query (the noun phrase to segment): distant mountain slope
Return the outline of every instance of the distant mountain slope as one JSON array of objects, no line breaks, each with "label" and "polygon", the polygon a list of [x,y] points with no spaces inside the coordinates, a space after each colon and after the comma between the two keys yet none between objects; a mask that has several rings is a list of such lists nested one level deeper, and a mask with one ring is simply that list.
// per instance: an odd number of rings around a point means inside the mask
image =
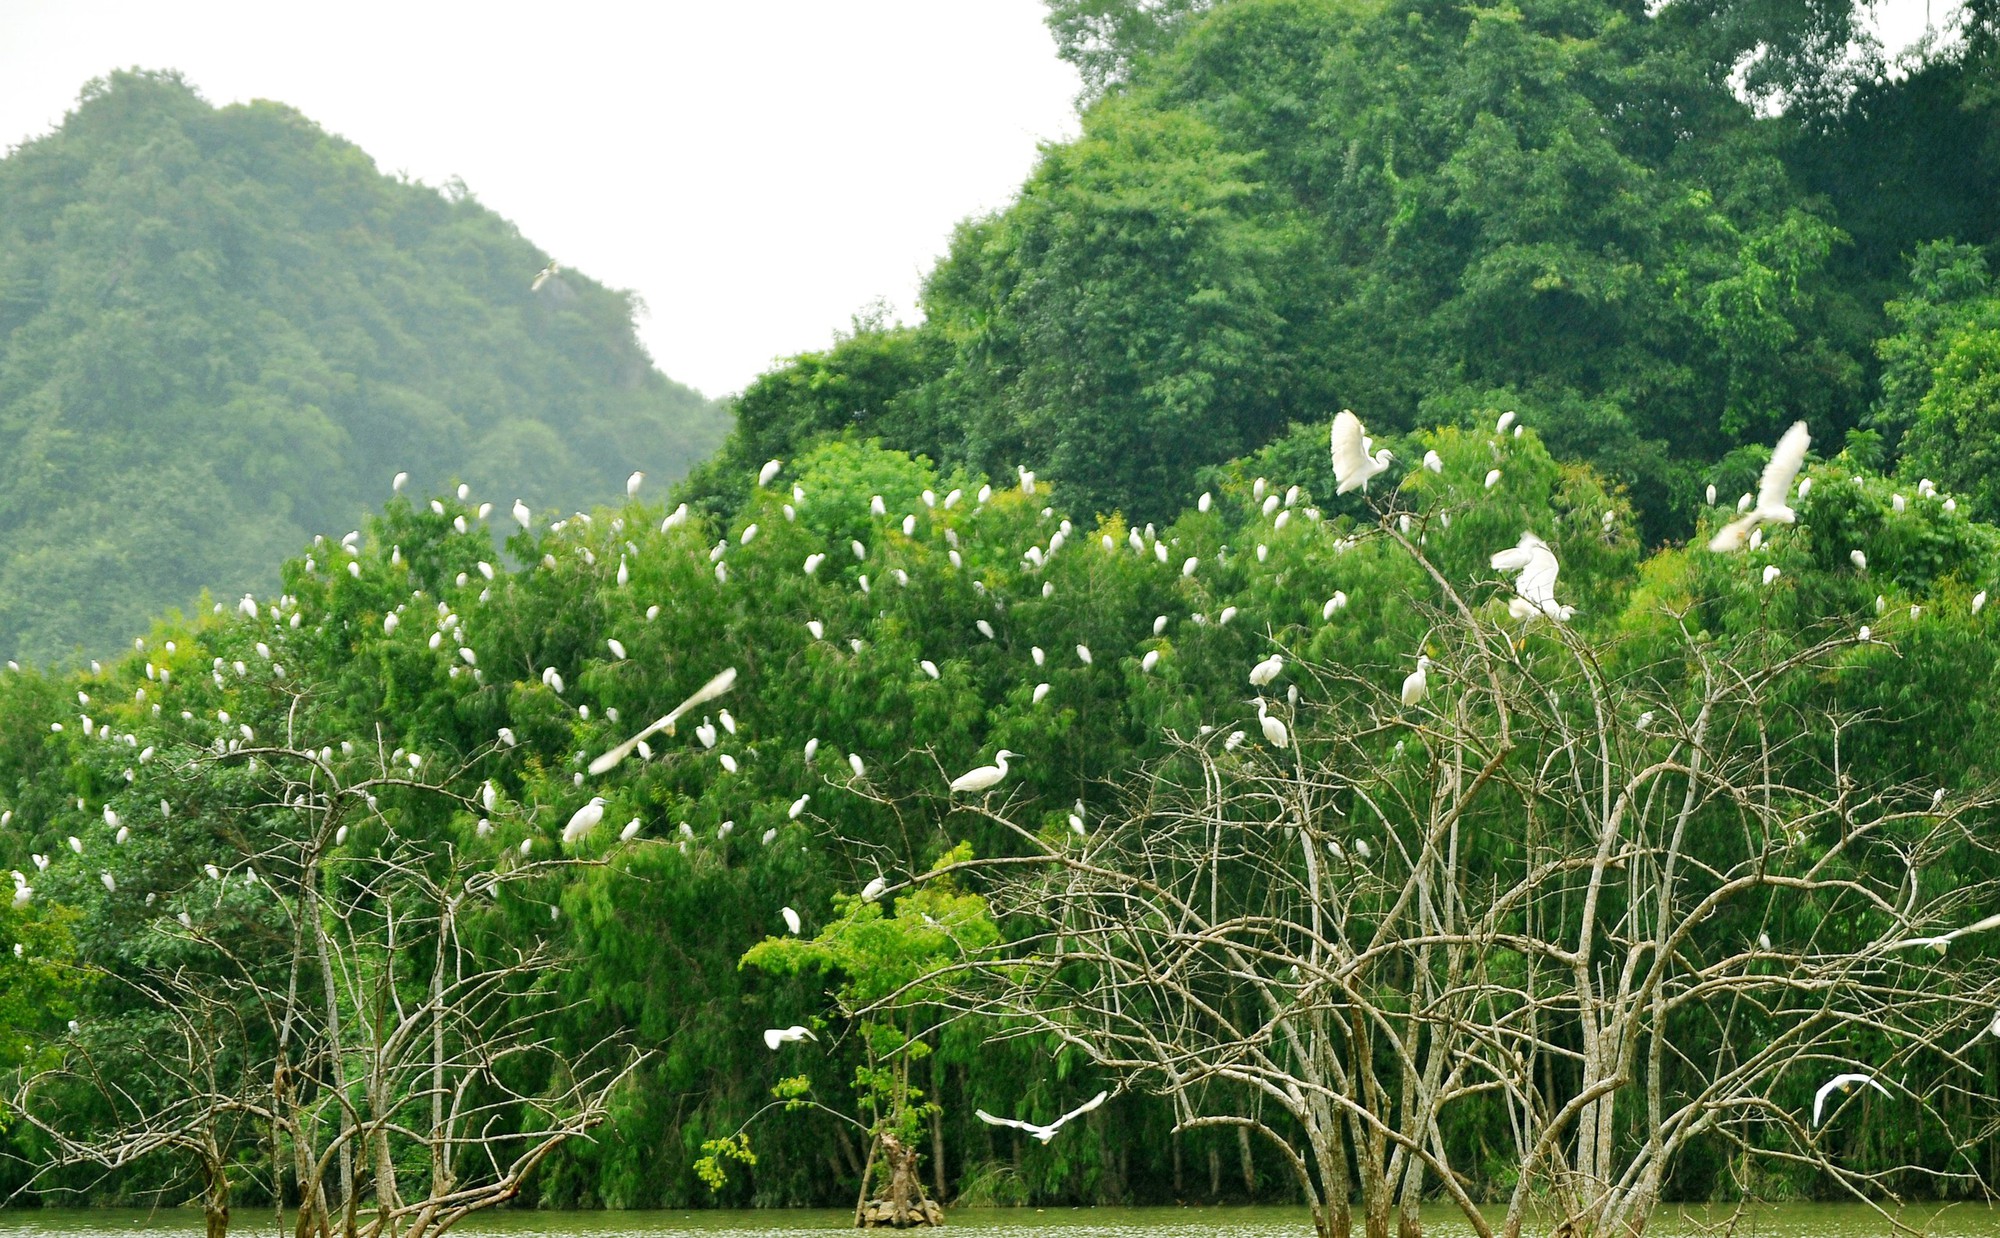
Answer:
[{"label": "distant mountain slope", "polygon": [[276,102],[212,108],[175,74],[128,72],[91,85],[59,130],[0,159],[0,656],[46,659],[102,650],[141,631],[163,607],[275,584],[276,565],[316,532],[343,533],[384,497],[393,473],[408,469],[419,492],[460,477],[504,509],[517,494],[534,507],[581,505],[613,495],[633,468],[670,481],[714,449],[728,428],[723,408],[658,373],[633,333],[634,298],[568,271],[529,291],[548,256],[457,187],[445,192],[382,175],[364,152]]}]

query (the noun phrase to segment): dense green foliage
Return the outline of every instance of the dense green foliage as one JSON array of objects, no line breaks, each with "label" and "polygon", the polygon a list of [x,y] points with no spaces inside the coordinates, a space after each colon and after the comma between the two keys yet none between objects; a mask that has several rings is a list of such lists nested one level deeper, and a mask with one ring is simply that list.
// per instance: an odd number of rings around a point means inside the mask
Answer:
[{"label": "dense green foliage", "polygon": [[[1317,510],[1326,458],[1317,427],[1220,473],[1213,502],[1158,530],[1066,520],[1045,483],[984,493],[981,478],[843,438],[810,451],[723,520],[632,504],[512,535],[517,571],[497,566],[473,501],[391,502],[353,557],[329,541],[287,564],[283,597],[149,631],[145,648],[96,673],[7,675],[0,760],[6,862],[53,854],[28,921],[67,917],[81,963],[118,973],[173,936],[171,913],[254,924],[258,894],[229,882],[219,903],[202,864],[231,871],[275,806],[226,754],[193,782],[164,774],[245,727],[310,747],[354,740],[343,770],[421,753],[423,777],[462,797],[386,795],[346,847],[443,836],[503,867],[523,841],[548,854],[569,814],[595,791],[609,798],[603,824],[570,853],[607,863],[544,879],[536,899],[503,903],[492,933],[554,934],[571,954],[558,986],[576,1004],[548,1022],[568,1045],[624,1030],[652,1056],[617,1100],[613,1136],[570,1148],[532,1184],[542,1204],[851,1203],[865,1147],[847,1122],[796,1102],[885,1104],[895,1124],[931,1127],[922,1149],[948,1196],[1081,1201],[1288,1195],[1282,1171],[1223,1131],[1172,1136],[1165,1105],[1128,1095],[1046,1147],[972,1121],[973,1108],[1049,1116],[1099,1085],[1067,1050],[966,1020],[941,1029],[852,1025],[841,1014],[936,947],[921,898],[889,918],[851,897],[878,873],[902,881],[960,845],[1006,855],[1009,835],[946,791],[947,779],[1005,747],[1024,754],[1004,789],[1011,816],[1061,831],[1129,805],[1170,732],[1257,727],[1243,670],[1273,647],[1393,686],[1423,642],[1428,579],[1405,558],[1350,540],[1374,522],[1357,494]],[[1747,557],[1668,549],[1642,561],[1631,511],[1587,468],[1556,462],[1538,439],[1447,428],[1391,443],[1405,459],[1436,449],[1442,471],[1403,474],[1395,492],[1425,516],[1427,555],[1455,586],[1505,611],[1486,557],[1532,527],[1556,548],[1579,630],[1639,658],[1676,614],[1723,642],[1777,651],[1833,626],[1872,622],[1889,645],[1854,651],[1844,675],[1807,683],[1818,704],[1877,718],[1843,741],[1853,778],[1990,781],[2000,722],[1983,704],[2000,647],[1966,599],[2000,570],[2000,532],[1926,497],[1892,503],[1893,485],[1839,456],[1818,467],[1798,525]],[[585,763],[730,664],[742,674],[733,692],[600,780]],[[1844,1130],[1854,1164],[1887,1165],[1937,1155],[1943,1126],[1876,1123]],[[133,1053],[133,1004],[117,985],[90,983],[76,997],[82,1046]],[[1672,1193],[1725,1196],[1745,1188],[1720,1145],[1682,1159]],[[267,1189],[265,1145],[247,1137],[236,1151],[242,1193]],[[1768,1165],[1757,1189],[1795,1195],[1828,1189],[1809,1174]],[[817,1024],[824,1040],[766,1050],[762,1029]],[[1977,855],[1963,872],[1926,872],[1942,892],[1987,875]],[[127,1192],[172,1179],[158,1164],[112,1181]],[[757,946],[785,936],[781,906],[801,911],[806,942]],[[497,788],[492,832],[473,829],[485,780]],[[1817,932],[1812,906],[1772,933]],[[44,1053],[69,1049],[58,1028],[42,1026]],[[1969,1059],[2000,1069],[1986,1040]],[[105,807],[133,834],[116,843]],[[1501,1167],[1477,1191],[1508,1186]]]},{"label": "dense green foliage", "polygon": [[[1346,405],[1385,429],[1468,422],[1478,408],[1521,408],[1560,456],[1588,460],[1632,494],[1648,542],[1687,531],[1704,481],[1721,480],[1729,453],[1805,416],[1825,439],[1867,423],[1877,397],[1878,341],[1902,329],[1883,303],[1930,296],[1906,276],[1927,241],[1986,247],[2000,240],[2000,171],[1991,12],[1972,5],[1967,34],[1903,77],[1850,48],[1853,6],[1809,0],[1713,0],[1657,6],[1611,0],[1445,4],[1424,0],[1240,0],[1212,5],[1121,0],[1059,0],[1049,21],[1098,91],[1075,141],[1051,146],[1010,207],[964,225],[924,288],[921,326],[870,328],[771,372],[743,395],[737,432],[714,477],[733,479],[828,427],[858,425],[885,443],[999,475],[1023,464],[1065,484],[1077,510],[1159,520],[1193,497],[1197,466],[1230,459]],[[1953,376],[1989,363],[1970,338],[1955,355]]]},{"label": "dense green foliage", "polygon": [[566,270],[532,294],[529,283],[549,258],[457,185],[443,192],[382,175],[364,153],[274,102],[212,108],[173,75],[123,73],[91,86],[63,126],[0,159],[0,437],[8,446],[0,481],[0,656],[42,660],[111,647],[164,607],[271,585],[270,565],[316,532],[346,531],[379,499],[398,470],[435,489],[459,476],[541,507],[609,498],[634,467],[671,480],[712,449],[726,425],[718,408],[657,373],[633,334],[633,298]]}]

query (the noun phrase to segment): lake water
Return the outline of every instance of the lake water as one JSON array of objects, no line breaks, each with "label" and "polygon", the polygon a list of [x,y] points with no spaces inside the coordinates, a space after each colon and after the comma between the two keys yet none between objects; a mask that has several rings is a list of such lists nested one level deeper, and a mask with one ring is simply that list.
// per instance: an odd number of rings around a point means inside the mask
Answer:
[{"label": "lake water", "polygon": [[[1303,1210],[1278,1208],[1089,1208],[951,1210],[947,1233],[1022,1236],[1052,1232],[1066,1238],[1310,1238],[1311,1230]],[[851,1230],[852,1212],[843,1211],[521,1212],[489,1214],[456,1229],[454,1234],[504,1236],[547,1235],[551,1238],[707,1238],[723,1234],[746,1238],[782,1238]],[[182,1209],[154,1212],[0,1209],[0,1238],[120,1238],[125,1235],[197,1235],[203,1232],[199,1213]],[[1902,1238],[1876,1212],[1854,1205],[1792,1205],[1748,1209],[1734,1224],[1732,1238]],[[1908,1209],[1898,1216],[1902,1224],[1937,1238],[2000,1238],[2000,1209],[1968,1205],[1944,1209]],[[1647,1234],[1671,1238],[1731,1234],[1729,1210],[1663,1214]],[[1461,1238],[1470,1232],[1450,1209],[1426,1210],[1427,1236]],[[231,1233],[251,1238],[276,1234],[269,1217],[247,1209],[240,1211]]]}]

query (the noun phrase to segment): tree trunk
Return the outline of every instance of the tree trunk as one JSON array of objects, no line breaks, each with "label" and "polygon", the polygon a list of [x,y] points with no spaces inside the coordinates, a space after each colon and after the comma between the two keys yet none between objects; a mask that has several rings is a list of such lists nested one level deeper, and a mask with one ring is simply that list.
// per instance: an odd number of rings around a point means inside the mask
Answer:
[{"label": "tree trunk", "polygon": [[207,1160],[204,1165],[204,1189],[203,1200],[206,1228],[206,1238],[226,1238],[230,1221],[230,1205],[231,1189],[226,1172],[226,1167],[220,1160]]},{"label": "tree trunk", "polygon": [[865,1202],[857,1222],[861,1227],[900,1229],[940,1225],[944,1222],[941,1211],[934,1202],[925,1198],[917,1166],[917,1152],[892,1134],[884,1133],[879,1138],[879,1151],[889,1179],[884,1197]]}]

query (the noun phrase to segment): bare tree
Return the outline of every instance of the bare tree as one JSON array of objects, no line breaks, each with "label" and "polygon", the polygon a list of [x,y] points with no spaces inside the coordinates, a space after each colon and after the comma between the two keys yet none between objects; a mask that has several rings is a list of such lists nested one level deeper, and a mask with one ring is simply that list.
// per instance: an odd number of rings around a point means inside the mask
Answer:
[{"label": "bare tree", "polygon": [[[585,861],[531,858],[530,851],[497,845],[483,819],[478,837],[462,840],[447,819],[404,829],[425,808],[477,811],[438,782],[399,772],[400,753],[342,760],[331,749],[218,742],[169,766],[189,786],[232,789],[215,828],[239,843],[239,858],[162,901],[167,914],[149,926],[165,961],[126,981],[149,1020],[175,1034],[126,1046],[125,1064],[155,1075],[143,1095],[116,1083],[79,1043],[66,1061],[23,1082],[17,1106],[50,1140],[49,1169],[84,1163],[117,1170],[156,1153],[189,1152],[202,1170],[210,1236],[225,1233],[229,1220],[228,1169],[248,1128],[264,1131],[281,1231],[288,1187],[296,1193],[295,1235],[429,1238],[473,1212],[512,1200],[552,1151],[604,1122],[612,1096],[642,1058],[614,1037],[578,1050],[558,1045],[549,1032],[562,956],[546,936],[512,926],[545,905],[557,874]],[[82,1128],[61,1102],[81,1083],[113,1118]],[[393,796],[406,811],[385,814],[381,798]]]},{"label": "bare tree", "polygon": [[[1124,1084],[1170,1098],[1182,1129],[1227,1125],[1258,1134],[1290,1170],[1323,1238],[1350,1234],[1354,1199],[1368,1238],[1418,1234],[1420,1200],[1444,1196],[1478,1235],[1517,1234],[1537,1215],[1567,1235],[1641,1232],[1676,1156],[1701,1137],[1816,1169],[1865,1197],[1888,1191],[1892,1176],[1849,1171],[1803,1099],[1838,1072],[1878,1077],[1903,1106],[1929,1106],[1965,1043],[1982,1032],[2000,986],[1989,964],[1953,960],[1943,951],[1993,889],[1923,890],[1924,869],[1982,845],[1975,828],[1994,796],[1867,783],[1843,755],[1852,737],[1888,720],[1843,714],[1829,690],[1864,634],[1716,641],[1670,613],[1643,639],[1598,643],[1566,625],[1523,631],[1501,605],[1462,593],[1385,521],[1375,551],[1409,556],[1431,581],[1428,690],[1406,705],[1400,667],[1290,664],[1297,704],[1262,704],[1289,732],[1258,742],[1258,722],[1170,737],[1171,754],[1125,790],[1123,814],[1081,835],[983,809],[1019,846],[936,871],[981,882],[1007,944],[924,980],[929,994],[947,986],[956,1011],[999,1018],[1017,1034],[1056,1035]],[[1472,1169],[1450,1139],[1459,1112],[1503,1109],[1518,1171],[1499,1224],[1480,1211]],[[1963,1155],[1954,1165],[1900,1169],[1972,1177],[1977,1170]]]}]

